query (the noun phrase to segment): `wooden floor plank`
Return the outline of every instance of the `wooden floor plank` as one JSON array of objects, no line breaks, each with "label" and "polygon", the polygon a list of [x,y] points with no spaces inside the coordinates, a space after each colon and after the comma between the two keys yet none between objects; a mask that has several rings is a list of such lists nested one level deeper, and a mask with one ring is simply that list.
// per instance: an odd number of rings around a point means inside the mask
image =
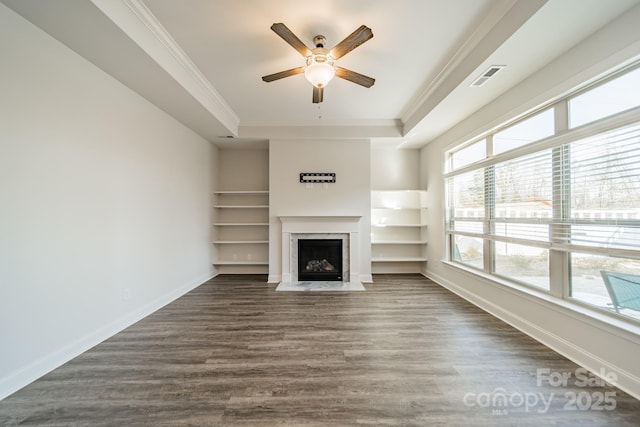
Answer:
[{"label": "wooden floor plank", "polygon": [[[420,275],[377,275],[365,292],[275,292],[275,286],[266,284],[266,276],[225,276],[213,279],[0,402],[0,425],[66,426],[159,425],[253,426],[402,425],[432,426],[467,425],[606,425],[637,426],[640,420],[640,402],[612,386],[580,387],[573,377],[564,388],[538,383],[537,369],[547,369],[553,373],[574,373],[580,367]],[[596,400],[606,392],[616,408],[608,411],[605,404],[596,407]],[[572,403],[572,395],[583,400]]]}]

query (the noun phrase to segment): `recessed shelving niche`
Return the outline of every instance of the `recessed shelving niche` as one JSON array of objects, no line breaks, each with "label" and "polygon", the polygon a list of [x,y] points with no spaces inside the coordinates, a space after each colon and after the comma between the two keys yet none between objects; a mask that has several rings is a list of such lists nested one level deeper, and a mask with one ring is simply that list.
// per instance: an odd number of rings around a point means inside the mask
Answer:
[{"label": "recessed shelving niche", "polygon": [[230,146],[218,149],[214,180],[214,186],[212,206],[212,223],[213,264],[218,274],[267,274],[269,259],[269,207],[270,203],[269,188],[269,151],[267,146],[239,146],[235,147]]},{"label": "recessed shelving niche", "polygon": [[268,228],[269,194],[267,190],[244,190],[230,191],[214,191],[214,206],[215,212],[214,234],[215,256],[214,265],[218,267],[221,273],[262,273],[266,272],[265,266],[268,266]]},{"label": "recessed shelving niche", "polygon": [[371,195],[371,215],[372,273],[411,273],[423,271],[427,261],[426,252],[426,231],[427,223],[426,190],[372,190]]}]

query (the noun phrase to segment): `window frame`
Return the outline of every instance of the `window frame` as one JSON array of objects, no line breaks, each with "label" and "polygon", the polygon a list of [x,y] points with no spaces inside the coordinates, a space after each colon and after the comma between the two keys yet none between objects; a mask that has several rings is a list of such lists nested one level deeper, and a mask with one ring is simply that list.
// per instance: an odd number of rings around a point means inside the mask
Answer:
[{"label": "window frame", "polygon": [[[571,218],[570,179],[571,172],[570,147],[572,142],[634,125],[640,125],[640,107],[636,107],[571,128],[569,117],[569,103],[571,99],[627,73],[640,69],[640,63],[613,73],[595,83],[584,87],[515,119],[445,151],[445,167],[443,175],[446,198],[446,208],[444,233],[445,241],[445,261],[464,268],[472,272],[476,271],[497,282],[509,286],[517,285],[560,299],[575,303],[592,310],[635,322],[640,321],[583,301],[573,296],[571,286],[571,253],[577,253],[623,257],[640,260],[640,249],[619,249],[591,247],[572,244],[568,239],[567,230],[581,221]],[[485,186],[484,193],[485,207],[482,235],[456,230],[451,225],[462,218],[455,218],[455,209],[451,209],[450,194],[453,177],[484,168],[485,183],[497,164],[508,160],[517,159],[546,149],[552,149],[552,214],[549,227],[549,242],[521,241],[507,237],[501,238],[494,233],[495,215],[495,186]],[[538,246],[549,250],[549,290],[495,273],[495,242],[501,242]],[[553,110],[555,132],[550,136],[498,154],[493,154],[493,135],[545,111]],[[472,267],[455,259],[455,235],[481,238],[483,242],[483,268]],[[452,155],[472,145],[486,139],[486,158],[453,169]],[[618,219],[598,218],[597,225],[620,224]],[[640,219],[628,223],[640,227]]]}]

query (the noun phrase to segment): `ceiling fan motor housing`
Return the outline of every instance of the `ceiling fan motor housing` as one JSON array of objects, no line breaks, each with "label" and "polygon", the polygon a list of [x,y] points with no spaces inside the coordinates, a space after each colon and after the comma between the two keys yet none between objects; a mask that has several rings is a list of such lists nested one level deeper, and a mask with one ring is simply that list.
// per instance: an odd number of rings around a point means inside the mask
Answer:
[{"label": "ceiling fan motor housing", "polygon": [[313,39],[314,46],[317,48],[324,48],[326,45],[326,38],[322,35],[316,35]]},{"label": "ceiling fan motor housing", "polygon": [[320,48],[315,48],[311,50],[312,54],[307,57],[307,65],[310,65],[312,63],[327,63],[333,66],[335,61],[331,55],[329,50],[325,48],[319,47]]}]

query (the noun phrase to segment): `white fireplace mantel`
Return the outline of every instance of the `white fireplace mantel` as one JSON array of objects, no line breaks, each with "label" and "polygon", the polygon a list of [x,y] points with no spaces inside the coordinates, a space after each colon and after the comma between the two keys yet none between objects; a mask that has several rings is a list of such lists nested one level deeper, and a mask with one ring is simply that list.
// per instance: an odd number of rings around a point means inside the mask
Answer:
[{"label": "white fireplace mantel", "polygon": [[361,216],[280,216],[279,218],[282,223],[282,232],[297,233],[316,233],[353,232],[357,233]]},{"label": "white fireplace mantel", "polygon": [[292,239],[298,234],[315,234],[319,235],[343,234],[348,236],[348,270],[349,278],[344,277],[344,281],[359,281],[359,256],[360,252],[359,235],[359,223],[362,216],[280,216],[279,218],[282,224],[282,258],[282,282],[292,282],[294,279],[294,267],[292,260]]}]

